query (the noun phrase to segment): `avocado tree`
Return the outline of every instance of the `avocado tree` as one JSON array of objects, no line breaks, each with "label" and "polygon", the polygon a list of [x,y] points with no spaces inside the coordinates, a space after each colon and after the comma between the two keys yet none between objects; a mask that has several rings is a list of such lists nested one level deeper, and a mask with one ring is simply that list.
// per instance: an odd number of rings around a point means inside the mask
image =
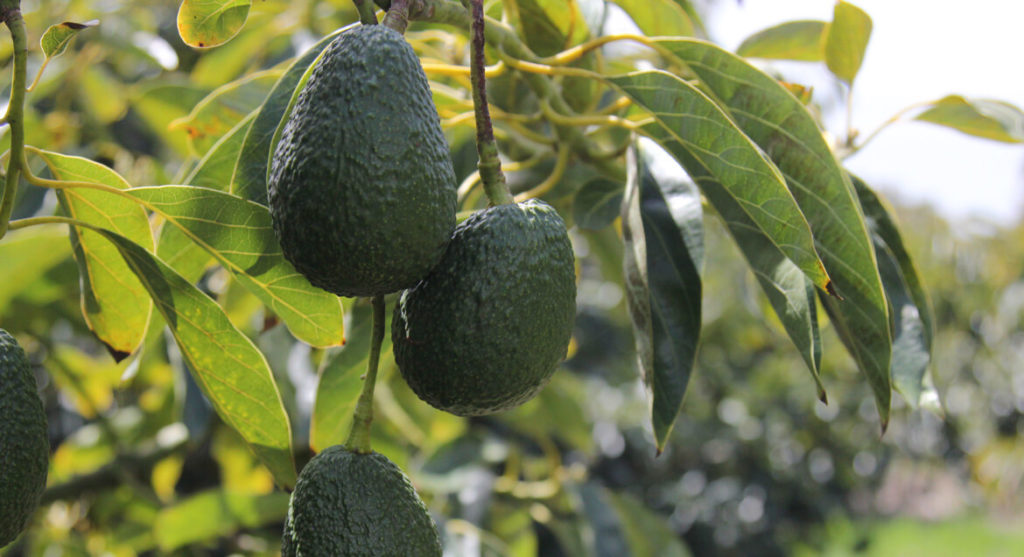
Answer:
[{"label": "avocado tree", "polygon": [[[279,550],[291,492],[309,460],[341,444],[359,454],[374,451],[409,476],[435,522],[446,551],[454,554],[683,555],[688,550],[661,508],[610,481],[602,456],[625,442],[607,412],[642,412],[647,426],[638,439],[661,478],[681,484],[686,463],[672,460],[673,445],[696,433],[674,427],[703,402],[686,394],[694,371],[711,373],[728,337],[718,328],[703,331],[708,290],[730,296],[715,280],[755,279],[768,319],[744,330],[789,339],[784,351],[803,362],[804,414],[821,402],[869,391],[874,413],[861,412],[877,435],[887,431],[895,390],[903,406],[940,408],[929,369],[935,321],[926,289],[891,211],[871,186],[844,169],[843,161],[875,136],[823,129],[811,90],[773,77],[752,60],[789,59],[825,64],[851,95],[871,32],[870,16],[849,2],[837,1],[832,21],[786,23],[751,36],[734,54],[706,40],[699,13],[688,0],[334,1],[148,1],[99,6],[41,0],[24,14],[19,0],[2,0],[0,14],[10,33],[11,84],[4,125],[6,149],[0,220],[0,321],[36,365],[50,424],[49,484],[13,552],[273,554]],[[413,70],[396,62],[342,63],[329,88],[311,94],[335,43],[370,25],[386,26],[417,55],[433,102],[410,98],[404,88]],[[999,101],[948,96],[902,115],[992,140],[1023,143],[1024,113]],[[355,189],[308,187],[304,180],[351,180],[367,169],[396,183],[450,189],[456,202],[419,202],[412,187],[396,194],[367,179]],[[821,339],[836,340],[862,375],[862,384],[832,389],[822,372],[841,364]],[[543,226],[568,260],[574,252],[575,286],[547,267],[546,245],[523,240]],[[380,235],[429,243],[435,267],[416,261],[413,276],[395,276],[418,248],[374,245]],[[409,120],[425,112],[446,141],[421,144]],[[498,222],[483,248],[452,248],[486,222]],[[624,34],[609,23],[612,10],[629,15],[642,34]],[[303,262],[342,252],[317,278]],[[301,211],[279,208],[289,179]],[[513,252],[524,255],[475,267],[462,262]],[[570,325],[574,290],[577,327],[567,348],[560,332]],[[373,287],[338,286],[353,276],[367,276]],[[342,142],[335,130],[346,125],[362,131]],[[60,9],[80,23],[48,21]],[[430,170],[409,162],[429,151]],[[601,328],[631,332],[625,344]],[[364,214],[362,201],[392,208]]]}]

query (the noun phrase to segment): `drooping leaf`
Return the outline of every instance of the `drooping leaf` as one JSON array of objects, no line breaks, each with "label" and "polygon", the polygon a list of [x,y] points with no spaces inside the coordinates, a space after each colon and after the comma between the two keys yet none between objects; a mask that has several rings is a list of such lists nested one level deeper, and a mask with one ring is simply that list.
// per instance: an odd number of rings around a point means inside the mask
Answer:
[{"label": "drooping leaf", "polygon": [[624,10],[646,36],[693,36],[695,32],[694,25],[686,11],[674,0],[614,0],[616,4]]},{"label": "drooping leaf", "polygon": [[821,343],[817,317],[817,309],[813,284],[750,219],[740,206],[704,167],[661,127],[654,124],[645,126],[644,131],[672,153],[683,165],[690,177],[698,183],[710,203],[719,214],[746,259],[773,309],[807,365],[815,382],[819,399],[826,400],[826,393],[820,378]]},{"label": "drooping leaf", "polygon": [[585,20],[575,0],[509,0],[503,3],[508,11],[512,14],[512,18],[529,48],[535,53],[541,56],[549,56],[585,40],[589,33]]},{"label": "drooping leaf", "polygon": [[[116,249],[93,231],[72,228],[70,232],[73,250],[80,270],[82,310],[87,325],[108,348],[114,358],[119,360],[134,351],[144,337],[152,306],[146,291],[121,258]],[[153,237],[145,210],[137,203],[110,193],[84,188],[71,188],[58,191],[58,198],[65,213],[70,217],[115,231],[148,250],[153,250]],[[80,157],[72,157],[29,148],[30,152],[40,155],[56,179],[101,184],[120,189],[127,189],[131,186],[115,172],[107,167]]]},{"label": "drooping leaf", "polygon": [[149,209],[166,219],[166,223],[179,227],[191,240],[204,248],[246,288],[280,317],[296,337],[314,346],[324,347],[340,344],[343,340],[342,310],[338,297],[312,285],[284,258],[273,232],[270,215],[265,207],[216,190],[187,186],[157,186],[131,189],[129,193]]},{"label": "drooping leaf", "polygon": [[967,99],[961,96],[951,95],[934,102],[927,110],[918,115],[915,119],[948,127],[969,135],[1009,143],[1024,143],[1024,113],[1018,107],[1002,101],[983,99]]},{"label": "drooping leaf", "polygon": [[268,94],[244,139],[230,184],[232,193],[264,205],[267,203],[267,189],[266,178],[273,147],[272,139],[302,77],[323,51],[338,35],[352,26],[347,26],[323,38],[293,62],[275,84]]},{"label": "drooping leaf", "polygon": [[[229,191],[242,141],[255,118],[254,111],[215,143],[185,179],[185,183],[195,186],[204,187],[221,191]],[[193,283],[201,277],[204,270],[213,259],[212,255],[194,242],[179,227],[165,223],[159,230],[156,255],[188,280]]]},{"label": "drooping leaf", "polygon": [[861,66],[868,44],[872,29],[872,21],[868,14],[856,6],[844,0],[840,0],[835,4],[832,21],[828,28],[825,40],[825,62],[832,73],[848,84],[852,84]]},{"label": "drooping leaf", "polygon": [[208,48],[217,46],[226,42],[235,36],[244,26],[251,7],[251,0],[182,0],[177,16],[177,27],[180,36],[187,45],[197,48]]},{"label": "drooping leaf", "polygon": [[629,163],[630,174],[623,204],[623,235],[626,249],[623,261],[628,306],[632,320],[638,360],[643,379],[652,399],[652,422],[659,453],[665,445],[681,407],[695,359],[700,329],[701,287],[699,268],[703,253],[691,253],[682,231],[701,226],[690,221],[702,218],[686,207],[695,200],[699,205],[699,195],[695,187],[679,180],[660,180],[650,172],[652,156],[646,144],[639,144]]},{"label": "drooping leaf", "polygon": [[623,185],[619,183],[603,177],[596,177],[583,185],[574,197],[572,215],[576,225],[584,229],[597,230],[608,226],[619,216],[623,193]]},{"label": "drooping leaf", "polygon": [[135,274],[142,282],[166,322],[191,373],[222,420],[239,433],[281,486],[292,487],[296,479],[289,421],[270,369],[264,357],[251,340],[235,327],[216,303],[161,261],[133,242],[111,231],[96,229],[116,247]]},{"label": "drooping leaf", "polygon": [[36,227],[8,232],[0,243],[0,290],[0,326],[9,303],[47,271],[71,255],[71,249],[65,227],[60,225]]},{"label": "drooping leaf", "polygon": [[153,534],[160,549],[164,552],[172,552],[176,549],[192,544],[209,541],[233,534],[243,528],[252,529],[283,521],[288,509],[289,495],[283,492],[264,494],[250,494],[216,490],[199,493],[160,511],[153,524]]},{"label": "drooping leaf", "polygon": [[786,178],[789,189],[811,224],[817,249],[843,301],[833,299],[836,318],[844,322],[856,344],[851,352],[873,389],[883,426],[888,422],[891,391],[889,371],[892,341],[890,335],[888,309],[864,217],[848,177],[830,150],[808,109],[774,79],[749,64],[741,58],[709,43],[684,39],[666,39],[660,43],[691,68],[727,109],[738,126],[766,152]]},{"label": "drooping leaf", "polygon": [[40,48],[46,58],[52,58],[60,55],[64,53],[71,41],[79,31],[99,25],[99,20],[91,20],[83,23],[79,23],[67,21],[49,26],[40,38]]},{"label": "drooping leaf", "polygon": [[193,153],[200,157],[206,154],[216,142],[249,114],[259,108],[282,73],[277,70],[268,70],[251,74],[216,89],[194,107],[188,116],[177,119],[170,124],[170,131],[186,134]]},{"label": "drooping leaf", "polygon": [[761,230],[822,289],[829,288],[829,277],[815,250],[814,241],[807,221],[786,185],[783,175],[755,144],[739,129],[717,104],[696,88],[675,76],[662,71],[642,71],[608,79],[640,106],[652,114],[658,123],[722,184]]},{"label": "drooping leaf", "polygon": [[737,49],[737,55],[745,57],[816,62],[823,60],[823,41],[827,28],[826,22],[814,20],[802,20],[782,23],[753,34],[744,40]]}]

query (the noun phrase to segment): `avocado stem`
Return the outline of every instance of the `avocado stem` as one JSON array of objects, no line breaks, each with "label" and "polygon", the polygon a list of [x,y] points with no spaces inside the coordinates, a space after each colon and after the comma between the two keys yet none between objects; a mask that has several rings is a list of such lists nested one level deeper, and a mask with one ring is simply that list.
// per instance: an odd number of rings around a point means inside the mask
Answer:
[{"label": "avocado stem", "polygon": [[372,0],[353,0],[359,14],[360,22],[365,25],[376,25],[378,22],[376,18],[374,6]]},{"label": "avocado stem", "polygon": [[364,378],[364,384],[354,412],[352,427],[344,445],[349,451],[365,454],[371,452],[370,433],[373,416],[373,407],[374,391],[380,356],[381,348],[385,332],[385,300],[383,295],[377,295],[372,298],[373,316],[373,327],[367,372]]},{"label": "avocado stem", "polygon": [[382,24],[404,35],[408,25],[409,15],[409,0],[392,0],[391,4],[384,18]]},{"label": "avocado stem", "polygon": [[484,47],[485,43],[485,27],[482,0],[471,0],[472,18],[471,59],[470,63],[472,88],[477,135],[477,149],[479,157],[478,167],[485,192],[493,205],[510,204],[515,202],[502,171],[498,148],[495,139],[486,94],[486,84]]},{"label": "avocado stem", "polygon": [[24,137],[24,105],[26,89],[27,42],[25,23],[20,10],[20,0],[1,0],[0,5],[0,17],[10,30],[13,46],[13,74],[10,97],[7,112],[3,119],[9,124],[11,132],[10,151],[8,168],[4,183],[0,192],[0,239],[5,235],[14,206],[15,198],[23,163]]}]

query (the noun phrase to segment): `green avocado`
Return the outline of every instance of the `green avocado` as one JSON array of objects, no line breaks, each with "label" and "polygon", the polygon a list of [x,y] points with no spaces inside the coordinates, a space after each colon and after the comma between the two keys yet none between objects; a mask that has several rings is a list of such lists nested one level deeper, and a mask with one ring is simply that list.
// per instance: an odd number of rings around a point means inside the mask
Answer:
[{"label": "green avocado", "polygon": [[16,538],[24,528],[37,505],[46,483],[49,452],[46,417],[37,390],[36,382],[24,352],[11,335],[0,328],[0,547],[6,546]]},{"label": "green avocado", "polygon": [[341,34],[325,50],[297,98],[272,157],[268,186],[268,198],[274,229],[285,256],[312,284],[341,296],[371,296],[406,289],[424,276],[440,260],[455,224],[456,180],[449,152],[429,86],[418,57],[400,33],[381,25],[361,25]]},{"label": "green avocado", "polygon": [[391,331],[396,361],[404,378],[418,397],[440,410],[463,416],[482,415],[510,409],[532,398],[547,382],[560,362],[564,359],[573,328],[576,306],[574,255],[563,221],[555,210],[541,201],[531,200],[523,203],[498,205],[476,213],[458,226],[441,262],[426,278],[402,294],[395,310]]},{"label": "green avocado", "polygon": [[441,557],[442,551],[437,530],[424,505],[408,479],[396,465],[379,453],[360,454],[339,446],[332,446],[319,453],[303,468],[292,494],[284,531],[282,557],[361,556],[380,556]]}]

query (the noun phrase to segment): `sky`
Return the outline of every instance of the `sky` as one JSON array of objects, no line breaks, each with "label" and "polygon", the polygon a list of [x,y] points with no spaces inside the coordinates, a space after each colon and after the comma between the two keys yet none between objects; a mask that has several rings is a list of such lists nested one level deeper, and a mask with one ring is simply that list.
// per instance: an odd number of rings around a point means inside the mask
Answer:
[{"label": "sky", "polygon": [[[1020,33],[1024,16],[1024,2],[1016,0],[976,0],[969,4],[947,0],[857,0],[853,2],[873,18],[873,33],[861,70],[854,84],[853,124],[864,136],[904,107],[950,94],[999,99],[1024,108],[1024,34]],[[955,220],[978,217],[1004,224],[1018,222],[1024,214],[1024,144],[1012,145],[970,137],[948,129],[920,122],[909,121],[891,126],[845,163],[849,168],[891,198],[907,202],[930,202],[944,215]],[[777,23],[800,19],[831,20],[833,0],[719,0],[705,21],[713,41],[733,51],[748,35]],[[792,81],[812,84],[825,101],[838,90],[821,63],[771,63]],[[845,126],[845,113],[837,110],[826,119],[831,129],[840,130]]]}]

